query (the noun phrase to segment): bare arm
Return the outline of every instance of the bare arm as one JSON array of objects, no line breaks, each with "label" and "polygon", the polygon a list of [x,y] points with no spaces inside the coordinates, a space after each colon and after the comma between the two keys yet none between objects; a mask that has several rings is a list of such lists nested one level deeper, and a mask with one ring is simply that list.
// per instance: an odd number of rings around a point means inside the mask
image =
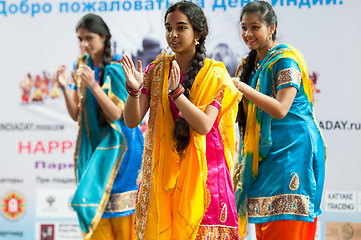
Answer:
[{"label": "bare arm", "polygon": [[287,87],[280,89],[277,93],[276,98],[273,98],[257,91],[248,85],[242,82],[238,81],[237,80],[236,85],[237,89],[242,92],[247,99],[252,102],[258,107],[264,111],[277,119],[281,119],[286,116],[293,102],[297,92],[297,89],[294,87]]},{"label": "bare arm", "polygon": [[[204,135],[208,133],[211,129],[217,117],[219,109],[211,105],[207,106],[204,112],[202,111],[189,101],[189,100],[186,96],[182,94],[177,98],[174,101],[176,105],[182,114],[184,118],[193,129],[199,134]],[[178,86],[180,78],[180,70],[178,65],[176,61],[173,61],[170,75],[169,82],[168,90],[174,89]]]},{"label": "bare arm", "polygon": [[[130,128],[136,127],[140,124],[149,108],[149,100],[147,96],[143,94],[140,94],[140,97],[136,97],[128,95],[125,105],[124,112],[124,120],[126,125]],[[137,70],[136,70],[132,61],[128,55],[124,55],[122,59],[122,67],[124,71],[126,78],[126,83],[133,89],[138,89],[142,86],[143,80],[142,65],[140,61],[137,62]]]}]

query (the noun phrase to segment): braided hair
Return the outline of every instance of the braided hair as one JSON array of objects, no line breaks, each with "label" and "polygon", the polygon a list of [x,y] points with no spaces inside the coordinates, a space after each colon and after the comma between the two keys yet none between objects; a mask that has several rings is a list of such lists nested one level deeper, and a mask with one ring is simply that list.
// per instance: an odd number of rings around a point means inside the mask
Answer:
[{"label": "braided hair", "polygon": [[[247,13],[254,13],[258,14],[259,19],[263,22],[268,26],[275,24],[276,26],[274,33],[272,34],[272,38],[273,42],[276,38],[277,17],[272,7],[268,2],[264,1],[258,1],[254,2],[251,2],[244,6],[241,13],[240,20],[241,22],[243,16]],[[257,55],[257,50],[251,50],[248,55],[245,62],[242,67],[241,71],[240,80],[241,81],[249,85],[249,79],[250,75],[254,68]],[[238,113],[237,119],[238,119],[239,128],[244,137],[246,125],[246,117],[242,102],[242,100],[239,104]]]},{"label": "braided hair", "polygon": [[[111,38],[111,34],[108,27],[101,17],[97,15],[93,14],[87,14],[80,19],[76,26],[76,32],[81,28],[86,28],[90,33],[95,33],[101,36],[105,36],[103,53],[102,60],[100,67],[99,76],[98,74],[99,85],[102,86],[104,82],[104,77],[105,67],[110,64],[112,59],[111,52],[111,44],[110,40]],[[97,108],[99,124],[102,126],[106,126],[106,119],[104,114],[102,110],[98,104],[98,108]]]},{"label": "braided hair", "polygon": [[[177,10],[178,10],[185,14],[192,25],[194,31],[200,35],[199,41],[198,39],[199,44],[195,46],[196,48],[195,54],[188,69],[187,73],[183,80],[182,86],[183,86],[185,90],[184,94],[189,100],[190,91],[196,76],[201,68],[203,67],[206,56],[205,40],[208,33],[208,27],[207,20],[202,9],[197,5],[189,1],[180,1],[169,7],[165,15],[165,22],[168,15],[169,14]],[[182,156],[185,150],[188,146],[190,142],[190,128],[188,122],[184,118],[178,117],[175,122],[173,133],[173,138],[175,142],[175,148],[178,153]]]}]

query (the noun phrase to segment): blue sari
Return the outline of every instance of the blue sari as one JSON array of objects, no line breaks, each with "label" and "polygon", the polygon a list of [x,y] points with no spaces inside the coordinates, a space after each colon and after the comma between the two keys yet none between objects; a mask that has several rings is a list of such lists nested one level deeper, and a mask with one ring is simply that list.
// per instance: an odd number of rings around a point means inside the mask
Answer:
[{"label": "blue sari", "polygon": [[[141,157],[143,149],[143,139],[142,134],[139,128],[130,129],[125,125],[124,120],[118,120],[111,122],[108,118],[106,126],[100,126],[98,119],[98,103],[90,90],[78,82],[77,89],[79,99],[78,134],[75,152],[75,170],[78,186],[71,203],[78,216],[79,224],[85,238],[90,238],[101,218],[108,218],[126,216],[134,213],[135,201],[138,186],[136,182],[141,166]],[[125,77],[121,65],[117,63],[113,63],[105,67],[104,76],[103,90],[115,104],[123,109],[127,97],[127,93],[125,87]],[[95,76],[98,76],[99,69],[93,68],[90,56],[83,59],[95,72]],[[119,60],[119,55],[115,55],[115,60]]]}]

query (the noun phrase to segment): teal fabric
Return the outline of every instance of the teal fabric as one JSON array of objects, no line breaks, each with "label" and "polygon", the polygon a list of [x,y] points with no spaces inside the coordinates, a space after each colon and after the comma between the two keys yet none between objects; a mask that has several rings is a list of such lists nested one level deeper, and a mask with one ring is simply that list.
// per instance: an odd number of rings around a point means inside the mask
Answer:
[{"label": "teal fabric", "polygon": [[[143,138],[139,128],[130,129],[126,127],[123,120],[119,120],[106,124],[104,127],[99,125],[97,112],[98,104],[95,98],[87,87],[81,115],[81,121],[79,124],[79,134],[76,148],[79,148],[79,155],[75,156],[76,162],[76,175],[78,183],[77,189],[71,202],[72,207],[76,211],[82,232],[88,233],[90,226],[101,218],[109,197],[110,193],[119,193],[133,190],[137,190],[136,178],[137,178],[141,164],[141,157],[143,146]],[[127,93],[125,87],[125,77],[121,65],[116,63],[105,66],[103,90],[109,95],[111,91],[115,95],[124,103],[127,97]],[[104,217],[114,217],[132,214],[134,210],[103,216]],[[87,60],[87,65],[93,68],[91,59],[89,56]],[[88,122],[89,128],[85,127]]]},{"label": "teal fabric", "polygon": [[[260,64],[261,68],[250,76],[250,85],[255,89],[257,77],[261,79],[260,92],[272,97],[272,85],[275,86],[276,92],[285,87],[294,87],[298,90],[293,103],[287,115],[281,119],[272,118],[270,115],[257,108],[257,119],[261,124],[260,155],[263,160],[259,162],[258,175],[252,177],[252,163],[251,156],[246,159],[240,156],[239,163],[243,163],[243,188],[236,191],[236,201],[239,214],[243,215],[246,211],[250,212],[250,208],[259,206],[250,205],[250,202],[277,196],[301,196],[309,198],[309,216],[298,215],[296,211],[292,213],[277,212],[278,202],[262,202],[268,206],[269,215],[250,215],[248,219],[249,223],[261,223],[282,220],[291,220],[312,221],[322,212],[320,207],[325,175],[325,145],[321,134],[319,130],[317,120],[314,115],[312,103],[308,99],[302,84],[298,85],[292,82],[277,87],[277,73],[282,70],[291,68],[300,72],[300,68],[294,60],[289,58],[284,58],[282,54],[276,54],[284,49],[291,49],[286,45],[282,44],[272,49]],[[295,190],[290,190],[290,183],[296,174],[299,179],[299,187]],[[289,208],[296,207],[290,204]]]}]

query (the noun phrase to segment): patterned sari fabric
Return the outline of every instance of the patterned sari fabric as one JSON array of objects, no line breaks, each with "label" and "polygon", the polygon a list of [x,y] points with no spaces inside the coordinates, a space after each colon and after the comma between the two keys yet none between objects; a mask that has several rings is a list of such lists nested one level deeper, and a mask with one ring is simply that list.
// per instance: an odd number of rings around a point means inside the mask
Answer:
[{"label": "patterned sari fabric", "polygon": [[[123,120],[118,120],[111,122],[108,118],[106,126],[100,126],[98,119],[98,103],[88,88],[87,88],[77,80],[77,89],[79,101],[78,130],[78,134],[75,151],[75,170],[78,186],[71,203],[78,216],[79,224],[85,238],[90,238],[97,226],[101,218],[121,217],[129,215],[134,213],[137,186],[136,181],[141,163],[141,155],[143,143],[142,135],[139,128],[131,129],[126,127]],[[104,81],[102,88],[112,101],[123,109],[127,94],[125,87],[125,77],[121,65],[114,63],[106,66],[104,74]],[[92,62],[91,58],[86,56],[84,59],[87,65],[92,67]]]},{"label": "patterned sari fabric", "polygon": [[273,118],[246,99],[242,100],[247,119],[245,135],[243,137],[242,154],[239,158],[239,165],[235,173],[236,183],[235,187],[236,201],[240,227],[240,234],[245,235],[247,222],[260,223],[281,220],[290,220],[311,221],[321,213],[320,205],[323,187],[325,170],[326,148],[317,120],[314,114],[312,97],[312,85],[308,75],[307,67],[301,54],[291,46],[282,44],[270,50],[260,64],[260,68],[250,76],[250,86],[268,96],[275,97],[278,90],[291,86],[298,90],[294,101],[287,115],[282,119]]},{"label": "patterned sari fabric", "polygon": [[[211,199],[212,190],[209,189],[208,175],[209,171],[206,150],[208,136],[199,134],[191,129],[191,140],[182,160],[173,149],[174,143],[172,134],[174,126],[174,122],[167,92],[170,64],[174,56],[168,56],[163,52],[155,61],[145,76],[145,83],[150,101],[150,115],[146,134],[143,158],[143,173],[136,208],[136,231],[139,239],[204,239],[208,236],[212,239],[230,239],[238,234],[237,219],[234,200],[229,172],[229,167],[234,160],[235,148],[235,142],[234,123],[237,111],[237,106],[239,94],[225,69],[223,64],[206,58],[203,67],[197,75],[190,93],[190,99],[193,104],[203,111],[223,93],[222,102],[215,125],[220,135],[220,141],[223,146],[222,153],[228,175],[228,179],[221,180],[230,185],[229,203],[219,203],[218,222],[224,224],[214,225],[205,219],[211,209],[215,208]],[[224,205],[224,211],[220,211]]]}]

